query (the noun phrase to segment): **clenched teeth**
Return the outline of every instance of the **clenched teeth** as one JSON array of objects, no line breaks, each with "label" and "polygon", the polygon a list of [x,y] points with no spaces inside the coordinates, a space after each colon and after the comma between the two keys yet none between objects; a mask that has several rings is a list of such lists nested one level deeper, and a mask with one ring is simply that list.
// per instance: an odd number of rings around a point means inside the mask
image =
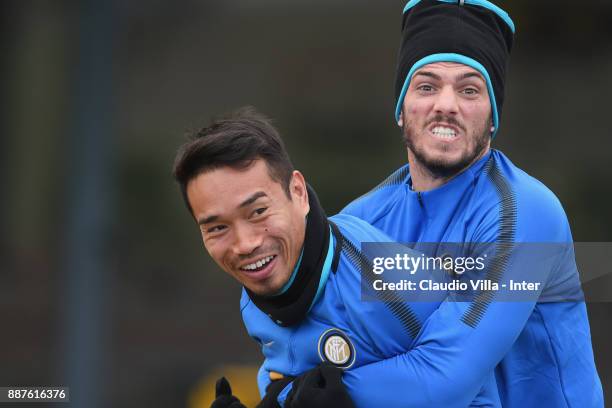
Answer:
[{"label": "clenched teeth", "polygon": [[442,138],[446,138],[450,139],[456,137],[456,133],[454,129],[446,127],[441,126],[437,126],[432,129],[433,134]]},{"label": "clenched teeth", "polygon": [[276,256],[268,256],[266,257],[261,259],[255,262],[242,267],[240,269],[248,271],[250,271],[258,269],[262,267],[272,260]]}]

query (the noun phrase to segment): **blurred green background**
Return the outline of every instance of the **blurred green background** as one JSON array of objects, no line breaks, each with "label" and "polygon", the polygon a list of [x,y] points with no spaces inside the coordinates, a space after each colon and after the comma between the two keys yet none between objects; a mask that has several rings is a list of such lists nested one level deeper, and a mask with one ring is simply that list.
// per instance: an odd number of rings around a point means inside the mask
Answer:
[{"label": "blurred green background", "polygon": [[[73,407],[194,406],[188,399],[209,386],[197,385],[227,364],[240,367],[260,364],[259,348],[247,337],[238,312],[239,286],[211,264],[170,174],[175,151],[187,132],[207,123],[211,117],[249,104],[275,119],[296,166],[316,189],[327,212],[333,214],[405,162],[405,151],[393,119],[393,82],[403,0],[228,1],[9,1],[0,3],[3,71],[0,150],[0,229],[0,385],[71,385]],[[560,1],[498,0],[518,25],[515,47],[511,61],[501,130],[493,145],[558,194],[568,214],[576,241],[612,241],[612,166],[609,95],[612,90],[612,3],[608,0]],[[597,366],[605,389],[611,391],[612,368],[610,303],[588,304]]]}]

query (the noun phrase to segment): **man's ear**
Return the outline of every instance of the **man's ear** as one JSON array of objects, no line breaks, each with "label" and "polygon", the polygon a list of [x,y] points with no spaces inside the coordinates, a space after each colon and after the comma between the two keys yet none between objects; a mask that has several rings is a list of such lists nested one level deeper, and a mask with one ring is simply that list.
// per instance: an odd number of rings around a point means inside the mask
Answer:
[{"label": "man's ear", "polygon": [[293,170],[292,177],[290,183],[290,192],[292,200],[295,200],[304,211],[304,216],[308,213],[310,208],[309,206],[308,193],[304,176],[297,170]]},{"label": "man's ear", "polygon": [[399,118],[397,122],[397,124],[400,128],[403,127],[403,108],[402,111],[400,113]]}]

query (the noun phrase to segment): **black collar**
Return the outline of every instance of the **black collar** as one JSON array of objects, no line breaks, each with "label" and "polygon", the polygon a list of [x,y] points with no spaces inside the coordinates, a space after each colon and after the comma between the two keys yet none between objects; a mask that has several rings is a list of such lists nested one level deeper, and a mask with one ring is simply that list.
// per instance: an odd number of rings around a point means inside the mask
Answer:
[{"label": "black collar", "polygon": [[246,288],[245,289],[249,297],[258,308],[265,313],[277,324],[284,327],[291,326],[301,321],[307,315],[318,289],[323,267],[329,247],[330,233],[329,223],[316,195],[311,187],[307,186],[310,208],[307,220],[303,250],[302,260],[294,280],[285,293],[277,296],[263,296],[257,295]]}]

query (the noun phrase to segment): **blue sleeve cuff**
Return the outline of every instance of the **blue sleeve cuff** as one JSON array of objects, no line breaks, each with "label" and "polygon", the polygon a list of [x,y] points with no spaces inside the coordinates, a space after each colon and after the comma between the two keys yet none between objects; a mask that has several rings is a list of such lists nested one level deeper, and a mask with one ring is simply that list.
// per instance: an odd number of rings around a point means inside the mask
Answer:
[{"label": "blue sleeve cuff", "polygon": [[290,382],[279,394],[277,398],[277,400],[280,406],[283,407],[285,402],[288,395],[291,391],[293,382]]},{"label": "blue sleeve cuff", "polygon": [[265,397],[267,387],[270,383],[271,381],[269,377],[269,372],[265,369],[264,364],[262,364],[258,371],[257,380],[260,397],[263,398]]}]

